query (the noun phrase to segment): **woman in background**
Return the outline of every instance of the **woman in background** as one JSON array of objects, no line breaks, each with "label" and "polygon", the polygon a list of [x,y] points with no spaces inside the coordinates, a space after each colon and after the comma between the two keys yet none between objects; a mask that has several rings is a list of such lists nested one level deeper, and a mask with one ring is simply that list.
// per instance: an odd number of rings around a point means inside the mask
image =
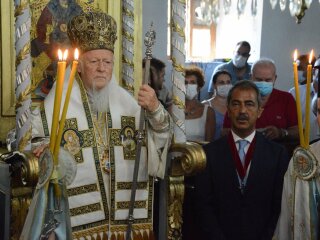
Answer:
[{"label": "woman in background", "polygon": [[204,105],[208,105],[214,109],[215,115],[215,132],[214,139],[216,139],[220,137],[221,136],[221,132],[223,125],[224,116],[227,110],[227,97],[229,92],[232,87],[231,80],[231,75],[228,71],[224,70],[221,70],[216,72],[213,76],[212,81],[214,87],[214,91],[215,93],[211,99],[205,100],[202,102]]},{"label": "woman in background", "polygon": [[[185,105],[186,103],[185,112],[185,118],[186,136],[188,141],[204,142],[205,141],[212,141],[214,136],[215,126],[215,114],[213,109],[200,103],[198,97],[200,90],[204,85],[204,76],[203,72],[200,68],[192,66],[185,69],[186,98]],[[197,224],[195,221],[195,199],[194,176],[185,177],[185,197],[183,205],[183,213],[182,240],[192,240],[197,239],[198,233]]]},{"label": "woman in background", "polygon": [[215,132],[215,114],[213,109],[200,103],[198,97],[200,90],[204,85],[204,76],[203,72],[199,67],[192,66],[185,69],[186,98],[185,117],[185,121],[187,140],[192,141],[197,141],[201,142],[214,140],[213,139]]}]

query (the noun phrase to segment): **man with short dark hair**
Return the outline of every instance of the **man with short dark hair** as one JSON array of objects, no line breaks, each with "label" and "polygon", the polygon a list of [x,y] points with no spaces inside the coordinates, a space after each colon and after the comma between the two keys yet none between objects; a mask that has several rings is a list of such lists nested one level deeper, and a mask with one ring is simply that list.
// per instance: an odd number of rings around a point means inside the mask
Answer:
[{"label": "man with short dark hair", "polygon": [[[295,100],[290,93],[276,89],[274,87],[277,77],[275,64],[271,59],[263,58],[253,63],[252,68],[252,80],[258,88],[261,94],[263,111],[260,118],[257,121],[256,126],[257,130],[263,133],[268,139],[276,141],[287,147],[290,154],[295,146],[296,146],[299,138],[298,133],[298,124]],[[225,117],[223,127],[223,133],[225,134],[230,126],[230,121],[227,115]]]},{"label": "man with short dark hair", "polygon": [[285,148],[267,139],[255,129],[256,120],[260,117],[262,111],[259,90],[251,81],[238,81],[229,92],[227,110],[231,120],[231,130],[228,135],[223,137],[204,146],[207,159],[206,169],[196,177],[196,188],[198,220],[202,239],[211,240],[255,240],[260,239],[271,240],[280,211],[283,176],[289,163]]},{"label": "man with short dark hair", "polygon": [[[149,83],[155,91],[158,98],[158,99],[165,108],[165,109],[169,109],[172,105],[172,94],[167,88],[164,83],[165,81],[165,77],[164,79],[165,73],[165,68],[166,66],[164,62],[156,58],[152,58],[150,61],[150,83]],[[143,61],[143,69],[145,66],[145,58]]]},{"label": "man with short dark hair", "polygon": [[[246,41],[241,41],[236,44],[236,47],[234,51],[234,56],[229,62],[218,65],[215,69],[212,75],[213,77],[217,71],[221,70],[225,70],[229,72],[231,74],[232,78],[231,80],[233,85],[234,84],[240,80],[246,80],[250,79],[250,75],[251,67],[248,63],[248,60],[250,56],[251,47],[249,43]],[[213,86],[212,79],[209,83],[209,85],[208,89],[209,95],[213,94],[214,87]]]}]

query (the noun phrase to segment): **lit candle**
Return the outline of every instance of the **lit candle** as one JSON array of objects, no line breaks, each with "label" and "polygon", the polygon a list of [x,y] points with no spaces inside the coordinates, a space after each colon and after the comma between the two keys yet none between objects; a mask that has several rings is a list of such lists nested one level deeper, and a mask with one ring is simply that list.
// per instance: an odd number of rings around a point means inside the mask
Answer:
[{"label": "lit candle", "polygon": [[307,149],[309,146],[310,127],[310,112],[311,102],[310,97],[311,84],[312,66],[311,64],[313,56],[313,49],[310,53],[309,58],[309,63],[307,67],[307,74],[306,93],[306,109],[305,116],[306,114],[305,121],[305,145]]},{"label": "lit candle", "polygon": [[66,117],[67,112],[70,99],[71,92],[73,84],[75,74],[77,69],[79,53],[78,49],[75,49],[74,56],[74,60],[72,64],[72,67],[69,78],[67,91],[63,109],[61,116],[60,123],[59,121],[59,126],[57,138],[55,143],[54,152],[54,158],[58,158],[60,146],[60,144],[65,123]]},{"label": "lit candle", "polygon": [[300,146],[304,147],[305,146],[303,130],[302,121],[302,116],[301,107],[300,96],[298,78],[298,70],[297,61],[296,63],[298,53],[297,52],[297,48],[294,52],[294,59],[293,66],[294,76],[294,80],[296,99],[296,105],[298,121],[299,136],[300,142]]},{"label": "lit candle", "polygon": [[[59,62],[58,60],[57,68],[56,89],[55,94],[54,105],[52,121],[51,129],[50,142],[49,146],[51,153],[54,153],[55,141],[56,141],[58,124],[59,123],[60,111],[61,100],[63,84],[65,72],[67,55],[68,55],[68,50],[65,50],[63,55],[62,57],[62,52],[59,48],[58,52]],[[56,165],[58,164],[57,159],[54,159]]]}]

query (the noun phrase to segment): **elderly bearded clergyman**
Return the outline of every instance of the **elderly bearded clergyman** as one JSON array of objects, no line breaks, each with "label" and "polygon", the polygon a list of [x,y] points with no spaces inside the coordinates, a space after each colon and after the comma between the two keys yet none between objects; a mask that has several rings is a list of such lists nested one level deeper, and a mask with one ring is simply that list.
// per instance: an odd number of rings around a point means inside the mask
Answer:
[{"label": "elderly bearded clergyman", "polygon": [[[68,146],[77,141],[78,151],[72,150],[77,166],[77,173],[73,182],[67,189],[70,211],[73,239],[100,239],[107,239],[107,235],[113,239],[121,239],[126,230],[135,156],[135,149],[126,147],[125,143],[124,134],[129,131],[135,133],[139,125],[140,106],[146,110],[147,126],[146,143],[142,148],[134,212],[135,222],[133,226],[134,233],[151,238],[153,229],[152,222],[153,177],[163,178],[165,174],[167,149],[171,141],[171,129],[170,116],[159,102],[153,89],[147,85],[142,85],[138,94],[138,103],[133,97],[117,84],[113,71],[114,61],[114,46],[117,29],[115,20],[107,14],[99,12],[88,12],[75,17],[68,25],[68,34],[73,46],[79,48],[81,53],[79,60],[78,74],[74,83],[66,120],[65,133],[72,131],[76,139],[62,138],[61,146],[68,150]],[[33,124],[33,136],[49,136],[53,110],[55,85],[45,100],[43,107],[34,113]],[[65,83],[63,95],[66,91],[67,83]]]}]

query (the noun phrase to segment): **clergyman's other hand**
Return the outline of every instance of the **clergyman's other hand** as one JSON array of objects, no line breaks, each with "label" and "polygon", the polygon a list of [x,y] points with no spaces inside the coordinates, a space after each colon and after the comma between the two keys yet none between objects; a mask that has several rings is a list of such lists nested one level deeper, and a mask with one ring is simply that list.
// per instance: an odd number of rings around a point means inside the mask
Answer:
[{"label": "clergyman's other hand", "polygon": [[33,154],[37,157],[39,158],[40,156],[49,145],[50,144],[45,144],[41,145],[37,147],[33,150]]},{"label": "clergyman's other hand", "polygon": [[138,94],[138,104],[145,109],[150,112],[152,112],[156,110],[160,104],[155,92],[153,88],[146,84],[143,84],[140,88]]}]

